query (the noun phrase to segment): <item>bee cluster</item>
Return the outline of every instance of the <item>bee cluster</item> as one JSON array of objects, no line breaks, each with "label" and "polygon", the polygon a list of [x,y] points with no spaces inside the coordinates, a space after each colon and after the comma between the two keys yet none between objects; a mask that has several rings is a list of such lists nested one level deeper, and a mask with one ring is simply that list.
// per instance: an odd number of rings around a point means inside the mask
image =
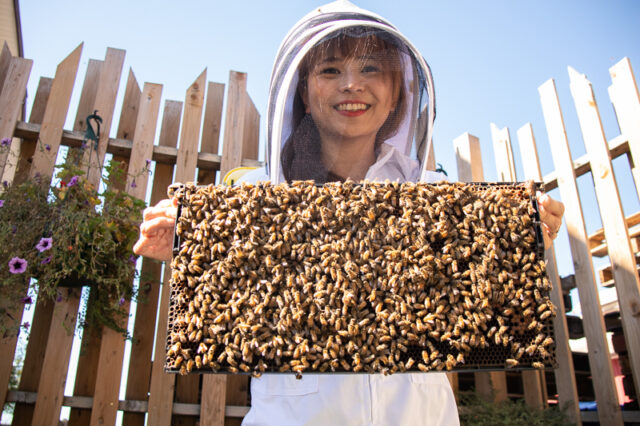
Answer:
[{"label": "bee cluster", "polygon": [[243,372],[258,375],[264,372],[381,372],[385,374],[410,371],[500,369],[511,367],[542,368],[555,363],[552,321],[556,311],[549,298],[550,285],[543,256],[540,226],[535,205],[535,184],[389,183],[330,183],[320,186],[304,181],[274,186],[267,183],[199,187],[189,183],[174,190],[180,204],[172,266],[166,369],[175,372]]}]

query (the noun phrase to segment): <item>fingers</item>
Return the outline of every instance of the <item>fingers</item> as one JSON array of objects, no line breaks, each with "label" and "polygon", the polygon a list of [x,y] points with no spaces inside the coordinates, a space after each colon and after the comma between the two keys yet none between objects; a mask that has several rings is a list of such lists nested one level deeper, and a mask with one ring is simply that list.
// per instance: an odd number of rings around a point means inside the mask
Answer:
[{"label": "fingers", "polygon": [[159,217],[165,217],[172,218],[172,220],[175,220],[177,212],[177,199],[173,198],[174,199],[164,199],[159,202],[154,206],[149,207],[144,210],[143,214],[143,218],[145,222],[152,219]]},{"label": "fingers", "polygon": [[545,244],[545,249],[550,247],[558,232],[562,224],[562,220],[565,208],[563,203],[552,198],[547,194],[543,194],[538,191],[537,196],[539,213],[542,224],[543,235]]}]

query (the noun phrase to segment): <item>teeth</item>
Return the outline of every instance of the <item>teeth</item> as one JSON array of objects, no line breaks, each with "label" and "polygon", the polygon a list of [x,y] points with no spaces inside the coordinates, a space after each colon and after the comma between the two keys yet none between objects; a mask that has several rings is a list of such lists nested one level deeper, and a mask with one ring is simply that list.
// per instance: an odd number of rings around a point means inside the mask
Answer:
[{"label": "teeth", "polygon": [[351,104],[341,104],[337,106],[337,109],[341,111],[350,111],[365,110],[368,108],[366,104],[360,103],[355,103]]}]

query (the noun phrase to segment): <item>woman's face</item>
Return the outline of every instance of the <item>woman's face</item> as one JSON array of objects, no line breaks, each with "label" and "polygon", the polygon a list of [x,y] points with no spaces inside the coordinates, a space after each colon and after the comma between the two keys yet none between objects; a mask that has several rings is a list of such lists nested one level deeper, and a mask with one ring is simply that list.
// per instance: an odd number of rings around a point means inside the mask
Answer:
[{"label": "woman's face", "polygon": [[379,55],[355,57],[344,57],[336,48],[333,52],[329,52],[311,67],[307,80],[306,91],[304,88],[302,95],[306,110],[313,118],[322,139],[350,141],[374,141],[377,133],[395,106],[396,100],[393,91],[392,73],[385,71]]}]

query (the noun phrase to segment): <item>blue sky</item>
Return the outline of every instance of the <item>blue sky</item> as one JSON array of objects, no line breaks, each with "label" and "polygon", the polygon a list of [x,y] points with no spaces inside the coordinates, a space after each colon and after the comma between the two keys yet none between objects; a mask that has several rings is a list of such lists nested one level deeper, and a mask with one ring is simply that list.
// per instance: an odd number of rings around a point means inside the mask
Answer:
[{"label": "blue sky", "polygon": [[[573,156],[577,158],[585,153],[568,85],[567,65],[586,75],[593,84],[606,136],[610,139],[620,134],[606,88],[611,84],[608,69],[624,57],[630,58],[637,80],[640,67],[640,3],[634,0],[566,0],[512,1],[500,0],[416,1],[400,0],[394,1],[371,0],[354,2],[359,6],[378,13],[393,23],[417,46],[431,66],[435,79],[437,114],[434,135],[436,158],[455,180],[457,176],[452,140],[466,131],[480,138],[486,180],[496,180],[490,124],[510,128],[519,180],[523,178],[515,131],[530,121],[537,141],[544,176],[553,169],[537,88],[549,78],[555,79],[564,113]],[[39,76],[53,76],[58,63],[80,43],[85,42],[69,118],[73,116],[89,58],[103,59],[107,46],[127,50],[118,104],[123,96],[128,68],[133,70],[140,84],[151,82],[164,84],[163,99],[183,100],[187,88],[206,67],[208,81],[227,82],[229,70],[248,72],[248,93],[264,118],[269,77],[274,56],[281,40],[292,25],[313,8],[324,3],[315,1],[166,1],[144,2],[121,1],[97,2],[65,0],[56,2],[24,1],[20,4],[25,57],[35,59],[28,91],[33,96]],[[632,185],[627,160],[614,161],[626,215],[639,210],[638,197]],[[585,176],[579,183],[587,220],[587,231],[592,232],[601,226],[590,176]],[[555,247],[559,252],[569,253],[568,240],[562,232]],[[572,262],[567,257],[559,266],[561,276],[572,273]]]}]

